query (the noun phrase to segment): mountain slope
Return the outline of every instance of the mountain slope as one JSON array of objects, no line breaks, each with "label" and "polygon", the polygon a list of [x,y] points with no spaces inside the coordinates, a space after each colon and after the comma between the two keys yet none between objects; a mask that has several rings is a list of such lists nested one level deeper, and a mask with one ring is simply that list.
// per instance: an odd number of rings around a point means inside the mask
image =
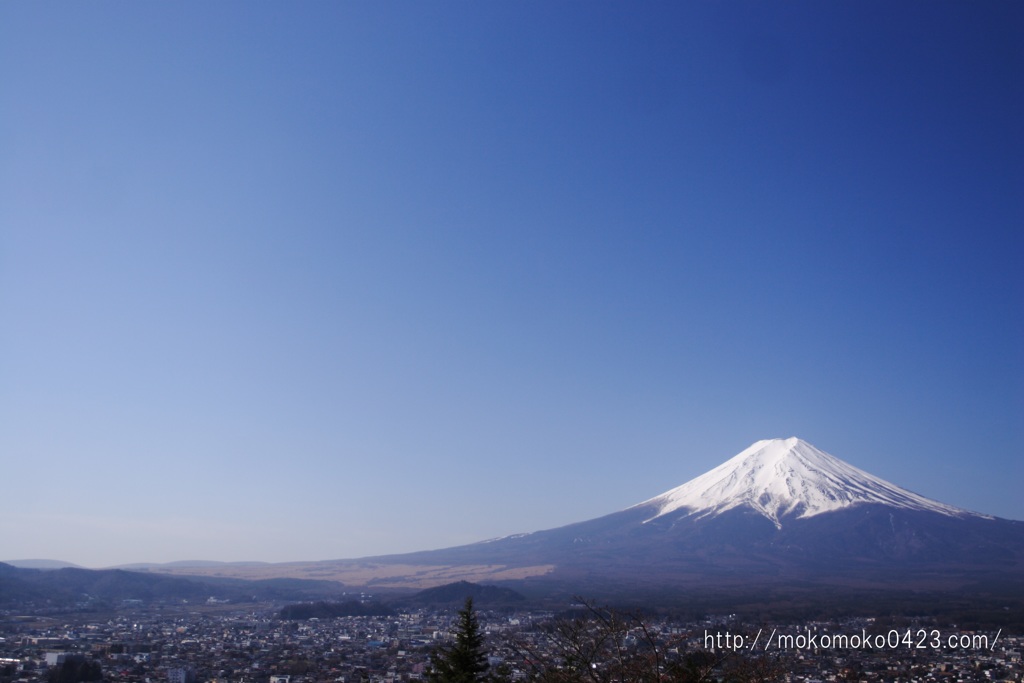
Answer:
[{"label": "mountain slope", "polygon": [[518,567],[551,567],[530,581],[599,581],[609,583],[687,585],[804,580],[812,581],[949,586],[1001,574],[1017,579],[1024,576],[1024,523],[990,517],[934,501],[899,487],[852,466],[797,438],[759,441],[720,466],[676,488],[620,512],[562,527],[447,549],[369,559],[385,564]]}]

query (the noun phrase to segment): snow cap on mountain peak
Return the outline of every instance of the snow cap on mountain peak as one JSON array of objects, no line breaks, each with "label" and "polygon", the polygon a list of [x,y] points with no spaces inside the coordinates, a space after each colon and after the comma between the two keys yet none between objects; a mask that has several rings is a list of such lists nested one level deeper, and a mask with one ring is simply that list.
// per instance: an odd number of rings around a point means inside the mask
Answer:
[{"label": "snow cap on mountain peak", "polygon": [[780,527],[785,516],[804,518],[860,504],[874,503],[915,510],[926,510],[950,516],[975,515],[968,511],[925,498],[858,469],[798,438],[793,437],[786,439],[771,439],[759,441],[717,467],[678,487],[638,505],[657,508],[657,512],[651,519],[677,512],[696,518],[714,516],[737,507],[746,506],[762,514]]}]

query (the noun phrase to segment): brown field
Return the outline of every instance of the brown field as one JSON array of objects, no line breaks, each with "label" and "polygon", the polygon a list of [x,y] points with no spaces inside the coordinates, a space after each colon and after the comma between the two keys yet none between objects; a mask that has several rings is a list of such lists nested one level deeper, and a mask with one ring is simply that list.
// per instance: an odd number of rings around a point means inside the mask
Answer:
[{"label": "brown field", "polygon": [[265,565],[221,565],[209,567],[189,567],[155,568],[150,571],[166,574],[189,576],[208,576],[256,580],[276,578],[288,578],[338,581],[348,587],[411,588],[422,589],[459,581],[483,582],[521,579],[548,574],[554,569],[554,565],[540,565],[524,567],[509,567],[505,565],[434,565],[388,564],[365,561],[329,561],[325,562],[269,564]]}]

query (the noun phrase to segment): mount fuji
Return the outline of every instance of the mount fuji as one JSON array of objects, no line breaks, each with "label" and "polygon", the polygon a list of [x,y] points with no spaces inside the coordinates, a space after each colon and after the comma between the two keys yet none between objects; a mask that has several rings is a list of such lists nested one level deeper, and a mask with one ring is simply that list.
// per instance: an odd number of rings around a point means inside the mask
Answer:
[{"label": "mount fuji", "polygon": [[[347,560],[273,565],[255,570],[240,568],[233,575],[244,578],[279,576],[340,580],[348,586],[422,588],[460,580],[503,584],[532,595],[663,595],[754,594],[831,594],[837,590],[883,590],[892,595],[926,591],[975,595],[992,590],[1024,607],[1024,522],[996,518],[929,499],[867,473],[798,438],[761,440],[717,467],[684,484],[619,512],[565,526],[439,550]],[[231,567],[221,565],[216,573],[228,576]]]},{"label": "mount fuji", "polygon": [[[990,580],[1010,581],[1024,590],[1024,522],[1000,519],[928,499],[857,468],[797,438],[761,440],[715,468],[682,485],[619,512],[562,527],[496,539],[448,549],[365,559],[381,566],[415,566],[420,577],[431,575],[425,567],[444,567],[444,576],[482,580],[516,580],[534,585],[586,586],[591,590],[621,586],[660,588],[805,584],[949,590]],[[402,583],[397,575],[390,583]]]}]

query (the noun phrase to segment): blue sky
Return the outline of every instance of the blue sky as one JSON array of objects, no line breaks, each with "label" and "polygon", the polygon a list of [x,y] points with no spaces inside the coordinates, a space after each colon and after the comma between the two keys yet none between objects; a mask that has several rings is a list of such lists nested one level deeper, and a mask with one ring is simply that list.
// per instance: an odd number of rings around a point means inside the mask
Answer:
[{"label": "blue sky", "polygon": [[695,477],[761,438],[799,436],[863,469],[934,499],[1000,516],[1024,520],[1024,127],[1024,11],[1014,3],[467,3],[99,3],[0,4],[0,435],[5,487],[0,503],[0,559],[57,558],[91,566],[188,559],[287,561],[341,558],[442,547],[578,521],[627,507]]}]

